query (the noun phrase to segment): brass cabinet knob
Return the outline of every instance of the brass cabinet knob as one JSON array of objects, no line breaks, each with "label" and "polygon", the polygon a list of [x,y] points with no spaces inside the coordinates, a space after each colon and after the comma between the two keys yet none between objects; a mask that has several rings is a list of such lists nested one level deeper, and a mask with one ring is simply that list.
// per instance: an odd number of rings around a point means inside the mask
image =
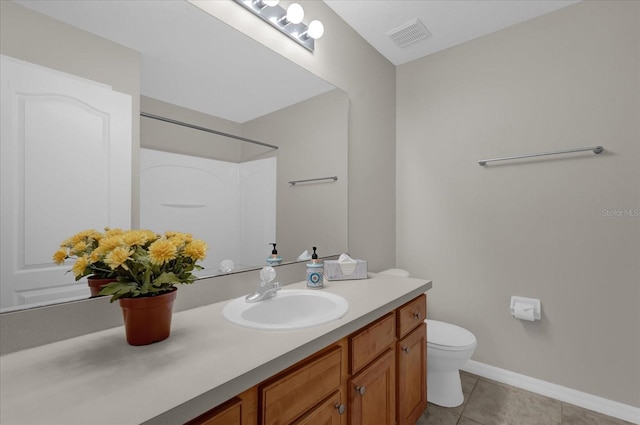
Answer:
[{"label": "brass cabinet knob", "polygon": [[344,414],[345,410],[345,405],[343,404],[336,403],[334,407],[335,407],[339,414],[340,415]]},{"label": "brass cabinet knob", "polygon": [[362,396],[364,395],[366,390],[365,386],[356,386],[355,388],[358,393]]}]

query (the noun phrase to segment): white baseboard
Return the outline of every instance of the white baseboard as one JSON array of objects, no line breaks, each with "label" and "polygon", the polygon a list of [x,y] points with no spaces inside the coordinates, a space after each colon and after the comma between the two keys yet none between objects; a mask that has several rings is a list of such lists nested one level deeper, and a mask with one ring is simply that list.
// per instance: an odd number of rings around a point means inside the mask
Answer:
[{"label": "white baseboard", "polygon": [[590,410],[640,425],[640,408],[624,404],[562,386],[475,361],[469,360],[463,369],[467,372],[503,383],[535,393],[549,397]]}]

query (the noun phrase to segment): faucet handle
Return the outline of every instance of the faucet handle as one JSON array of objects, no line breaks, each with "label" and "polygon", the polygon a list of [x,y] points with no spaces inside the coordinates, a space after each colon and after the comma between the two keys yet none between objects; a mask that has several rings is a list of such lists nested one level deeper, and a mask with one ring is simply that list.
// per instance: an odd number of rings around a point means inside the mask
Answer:
[{"label": "faucet handle", "polygon": [[263,282],[268,283],[272,281],[276,276],[276,272],[274,268],[270,266],[266,266],[261,269],[260,274],[260,280]]}]

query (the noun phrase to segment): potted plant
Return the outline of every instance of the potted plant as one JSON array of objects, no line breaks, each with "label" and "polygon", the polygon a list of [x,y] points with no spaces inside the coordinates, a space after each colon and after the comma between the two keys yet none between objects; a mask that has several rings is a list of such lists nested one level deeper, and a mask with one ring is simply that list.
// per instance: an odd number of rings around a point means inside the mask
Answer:
[{"label": "potted plant", "polygon": [[[111,302],[118,300],[122,308],[127,340],[132,345],[144,345],[163,340],[169,337],[173,303],[176,296],[176,284],[189,284],[195,281],[196,277],[192,272],[203,268],[196,262],[203,260],[206,256],[207,245],[204,241],[193,238],[190,234],[178,232],[166,232],[163,236],[148,230],[130,230],[128,231],[107,231],[99,241],[98,245],[84,261],[93,264],[100,263],[113,273],[117,280],[107,284],[100,290],[99,295],[111,295]],[[74,273],[80,272],[82,265],[78,266],[79,258],[76,262]]]},{"label": "potted plant", "polygon": [[60,248],[53,254],[53,261],[57,264],[61,265],[68,259],[75,259],[75,263],[69,272],[73,272],[76,282],[86,276],[92,297],[96,297],[103,286],[116,280],[117,276],[116,271],[111,269],[103,260],[105,256],[100,256],[96,250],[99,246],[101,240],[122,234],[124,232],[120,229],[105,229],[105,232],[99,232],[92,229],[88,229],[80,232],[65,240],[60,244]]}]

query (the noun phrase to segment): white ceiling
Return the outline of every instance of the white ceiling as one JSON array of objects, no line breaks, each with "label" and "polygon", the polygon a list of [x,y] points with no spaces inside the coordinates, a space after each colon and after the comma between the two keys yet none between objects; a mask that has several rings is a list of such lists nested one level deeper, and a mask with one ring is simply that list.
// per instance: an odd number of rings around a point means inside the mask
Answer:
[{"label": "white ceiling", "polygon": [[[570,5],[580,0],[407,0],[324,0],[324,2],[384,56],[397,66],[465,42]],[[432,35],[405,47],[399,47],[385,34],[403,25],[418,17],[425,25]]]},{"label": "white ceiling", "polygon": [[[94,1],[66,0],[14,0],[16,3],[138,51],[141,55],[141,91],[143,95],[241,123],[331,90],[333,86],[225,24],[184,0]],[[560,0],[499,0],[421,0],[323,0],[392,63],[399,65],[577,2]],[[420,18],[433,35],[404,48],[397,47],[385,33],[415,18]]]}]

